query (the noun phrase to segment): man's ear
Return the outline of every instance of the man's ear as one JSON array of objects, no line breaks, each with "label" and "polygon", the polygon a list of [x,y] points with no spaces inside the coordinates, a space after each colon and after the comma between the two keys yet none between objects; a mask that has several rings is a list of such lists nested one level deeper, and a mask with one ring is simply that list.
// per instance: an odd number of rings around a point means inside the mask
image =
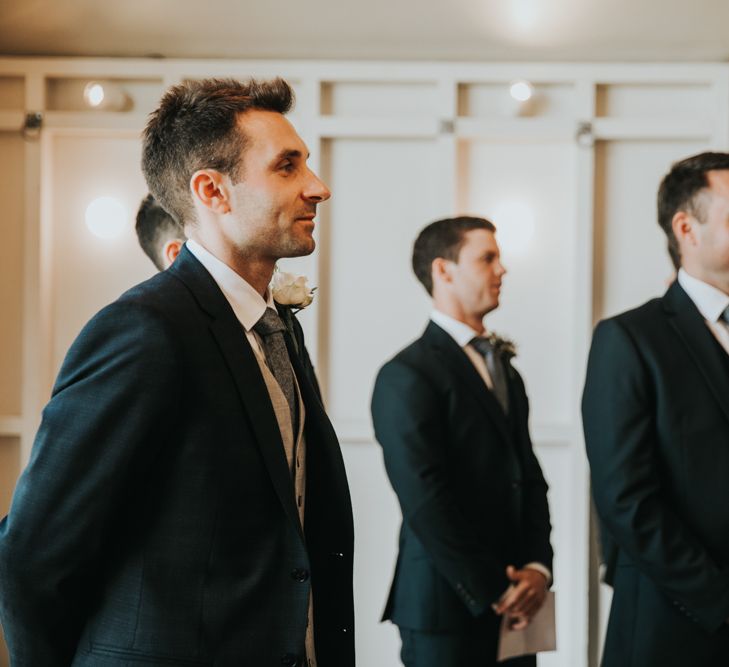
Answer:
[{"label": "man's ear", "polygon": [[162,255],[165,266],[165,268],[169,268],[179,254],[184,241],[183,239],[171,239],[165,243],[162,249]]},{"label": "man's ear", "polygon": [[695,225],[700,224],[695,217],[684,211],[677,211],[672,220],[672,227],[673,233],[680,247],[688,245],[692,246],[696,244]]},{"label": "man's ear", "polygon": [[453,262],[441,257],[436,257],[431,264],[431,275],[433,284],[451,283],[452,279],[451,269]]},{"label": "man's ear", "polygon": [[229,213],[231,209],[230,202],[230,195],[229,180],[226,176],[215,170],[211,169],[202,169],[195,172],[192,176],[190,182],[190,186],[193,199],[198,201],[206,208],[215,213],[222,214]]}]

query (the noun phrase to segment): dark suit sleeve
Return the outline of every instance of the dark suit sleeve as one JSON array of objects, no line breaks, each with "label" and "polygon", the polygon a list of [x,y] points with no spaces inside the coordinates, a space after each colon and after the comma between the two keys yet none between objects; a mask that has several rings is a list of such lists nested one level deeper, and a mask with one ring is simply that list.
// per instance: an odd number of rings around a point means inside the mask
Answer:
[{"label": "dark suit sleeve", "polygon": [[589,359],[582,407],[587,452],[591,467],[592,489],[596,508],[605,528],[620,550],[624,551],[640,570],[672,599],[685,608],[709,631],[718,628],[729,615],[729,573],[718,566],[666,500],[657,448],[655,396],[651,377],[634,342],[622,324],[614,320],[601,322],[595,332]]},{"label": "dark suit sleeve", "polygon": [[532,562],[538,562],[553,571],[553,552],[550,542],[551,526],[547,494],[548,488],[540,465],[534,452],[528,428],[529,418],[529,404],[523,381],[518,373],[513,369],[516,394],[520,396],[523,413],[518,416],[522,435],[519,441],[523,446],[522,457],[524,493],[523,532],[525,536],[525,552],[523,565]]},{"label": "dark suit sleeve", "polygon": [[502,566],[477,536],[482,532],[469,524],[455,499],[446,459],[448,435],[443,416],[443,400],[425,377],[411,367],[393,360],[383,367],[377,377],[372,402],[372,413],[376,437],[383,448],[386,470],[400,503],[404,520],[430,555],[436,568],[475,616],[483,613],[504,591],[508,583]]},{"label": "dark suit sleeve", "polygon": [[60,667],[71,664],[85,620],[98,590],[99,561],[120,510],[133,496],[135,486],[158,453],[155,446],[175,415],[173,408],[179,401],[180,370],[173,360],[174,339],[154,317],[135,306],[116,303],[103,311],[86,326],[68,353],[36,437],[30,461],[17,486],[9,514],[0,525],[0,611],[13,666],[22,667]]}]

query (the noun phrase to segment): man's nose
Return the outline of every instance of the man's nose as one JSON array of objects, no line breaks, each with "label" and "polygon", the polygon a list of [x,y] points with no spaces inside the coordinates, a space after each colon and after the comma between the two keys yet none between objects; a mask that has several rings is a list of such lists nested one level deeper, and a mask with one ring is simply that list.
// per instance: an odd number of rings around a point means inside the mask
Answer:
[{"label": "man's nose", "polygon": [[328,200],[331,196],[331,192],[326,185],[313,171],[309,170],[310,178],[304,193],[304,197],[309,201],[320,202]]}]

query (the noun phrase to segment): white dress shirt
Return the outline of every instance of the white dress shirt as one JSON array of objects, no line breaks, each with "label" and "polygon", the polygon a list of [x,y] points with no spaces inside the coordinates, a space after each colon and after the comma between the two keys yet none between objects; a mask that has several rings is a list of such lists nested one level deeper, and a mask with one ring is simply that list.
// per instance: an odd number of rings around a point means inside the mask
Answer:
[{"label": "white dress shirt", "polygon": [[188,239],[186,243],[187,248],[200,262],[210,274],[223,293],[244,329],[251,346],[259,361],[265,363],[265,357],[258,334],[252,328],[263,315],[267,307],[275,309],[275,304],[269,289],[265,299],[244,279],[231,268],[194,240]]},{"label": "white dress shirt", "polygon": [[[451,336],[469,358],[489,389],[494,387],[484,357],[469,343],[474,337],[486,335],[486,332],[480,334],[468,325],[449,316],[437,310],[433,310],[431,314],[431,320]],[[551,570],[541,563],[531,562],[526,564],[524,568],[533,569],[543,574],[550,584],[552,579]]]},{"label": "white dress shirt", "polygon": [[469,358],[484,381],[489,388],[493,390],[493,383],[484,358],[470,343],[473,338],[487,334],[480,334],[468,325],[449,316],[437,310],[433,310],[431,314],[431,320],[449,334],[462,349]]},{"label": "white dress shirt", "polygon": [[704,317],[706,325],[725,350],[729,355],[729,325],[722,319],[722,315],[729,305],[729,296],[721,290],[694,277],[681,268],[678,272],[678,282],[696,306],[700,313]]}]

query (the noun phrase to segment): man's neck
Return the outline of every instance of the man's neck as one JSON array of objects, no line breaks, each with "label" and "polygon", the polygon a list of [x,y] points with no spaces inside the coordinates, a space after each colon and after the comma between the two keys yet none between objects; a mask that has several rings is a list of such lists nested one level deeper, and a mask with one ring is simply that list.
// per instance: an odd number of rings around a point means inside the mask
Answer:
[{"label": "man's neck", "polygon": [[222,242],[216,242],[216,239],[202,238],[198,235],[191,235],[193,239],[210,253],[238,274],[265,299],[269,285],[271,281],[275,267],[275,260],[270,258],[260,258],[252,254],[248,255]]},{"label": "man's neck", "polygon": [[230,253],[227,257],[219,258],[224,262],[247,282],[265,299],[268,287],[271,282],[275,266],[275,262],[271,260],[263,260],[259,258],[249,257],[243,255]]},{"label": "man's neck", "polygon": [[711,272],[703,270],[702,267],[692,266],[691,264],[682,266],[683,270],[690,276],[695,279],[703,282],[729,295],[729,276],[722,274],[715,274]]},{"label": "man's neck", "polygon": [[444,301],[440,299],[434,298],[433,303],[435,309],[459,322],[467,325],[481,336],[486,331],[483,323],[483,316],[479,316],[475,314],[466,313],[459,305]]}]

